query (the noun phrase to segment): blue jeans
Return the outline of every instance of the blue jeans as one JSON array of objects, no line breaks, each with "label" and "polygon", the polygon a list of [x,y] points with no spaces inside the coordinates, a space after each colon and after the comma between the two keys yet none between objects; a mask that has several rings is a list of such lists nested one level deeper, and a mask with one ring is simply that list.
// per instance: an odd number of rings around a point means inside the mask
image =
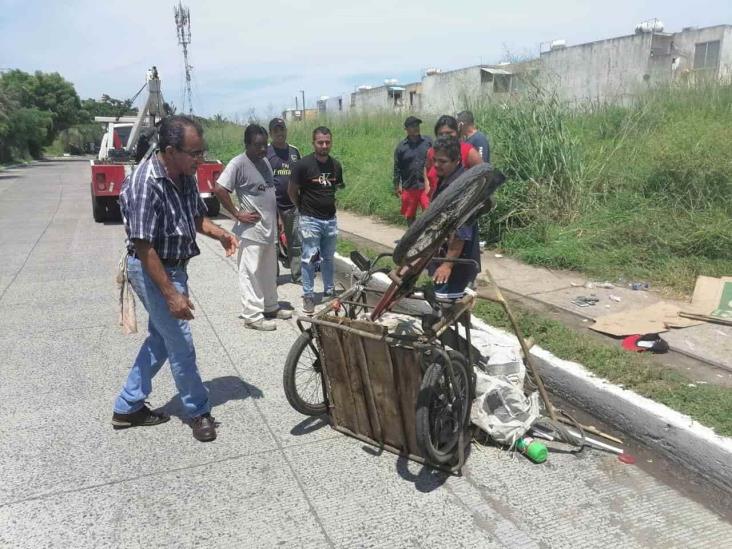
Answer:
[{"label": "blue jeans", "polygon": [[[133,288],[149,315],[148,334],[129,373],[127,380],[114,405],[114,411],[123,414],[134,413],[142,408],[146,399],[152,390],[152,380],[165,362],[169,360],[173,377],[185,410],[191,418],[210,412],[210,407],[207,390],[203,384],[196,365],[196,354],[188,321],[176,319],[171,315],[167,303],[155,282],[145,272],[139,259],[128,257],[128,277]],[[184,269],[175,269],[165,268],[177,291],[188,295],[187,283],[189,277]]]},{"label": "blue jeans", "polygon": [[336,250],[337,234],[337,222],[335,217],[327,220],[301,215],[299,226],[302,249],[302,256],[301,260],[303,293],[305,297],[313,297],[314,290],[315,264],[318,254],[321,261],[321,272],[323,280],[324,291],[328,292],[334,290],[334,267],[333,258]]}]

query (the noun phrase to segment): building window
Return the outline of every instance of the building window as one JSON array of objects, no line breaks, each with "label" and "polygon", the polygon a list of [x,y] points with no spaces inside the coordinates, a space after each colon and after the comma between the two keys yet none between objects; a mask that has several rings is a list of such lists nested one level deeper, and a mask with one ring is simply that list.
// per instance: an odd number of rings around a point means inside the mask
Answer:
[{"label": "building window", "polygon": [[338,101],[338,110],[341,111],[343,110],[343,103],[342,98],[339,98]]},{"label": "building window", "polygon": [[719,65],[720,41],[711,41],[709,42],[699,43],[695,45],[694,66],[694,70],[717,70]]},{"label": "building window", "polygon": [[416,92],[414,91],[410,91],[409,94],[409,104],[410,108],[413,108],[415,105],[415,100]]},{"label": "building window", "polygon": [[493,88],[494,93],[508,93],[511,89],[511,75],[500,75],[496,74],[498,75],[494,75]]}]

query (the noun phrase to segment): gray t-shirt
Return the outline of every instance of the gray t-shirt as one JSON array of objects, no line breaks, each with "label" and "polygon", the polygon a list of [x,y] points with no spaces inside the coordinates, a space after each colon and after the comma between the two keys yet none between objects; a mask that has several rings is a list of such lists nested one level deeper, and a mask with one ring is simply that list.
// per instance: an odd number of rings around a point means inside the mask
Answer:
[{"label": "gray t-shirt", "polygon": [[257,211],[261,217],[257,223],[245,223],[237,222],[233,229],[234,234],[241,238],[264,244],[275,244],[277,237],[277,216],[276,195],[272,168],[266,158],[253,163],[244,152],[230,161],[217,181],[219,185],[236,194],[240,204],[241,209],[248,211]]},{"label": "gray t-shirt", "polygon": [[467,142],[473,145],[475,149],[479,152],[484,162],[490,162],[490,152],[489,143],[486,135],[480,131],[476,131],[475,133],[466,139]]}]

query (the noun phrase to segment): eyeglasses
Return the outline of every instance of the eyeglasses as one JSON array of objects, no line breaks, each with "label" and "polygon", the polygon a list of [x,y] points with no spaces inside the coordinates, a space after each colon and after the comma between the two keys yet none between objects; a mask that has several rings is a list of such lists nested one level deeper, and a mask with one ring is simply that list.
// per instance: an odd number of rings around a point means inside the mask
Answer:
[{"label": "eyeglasses", "polygon": [[193,158],[204,158],[207,152],[206,150],[201,150],[189,151],[181,148],[177,148],[179,151],[184,153]]}]

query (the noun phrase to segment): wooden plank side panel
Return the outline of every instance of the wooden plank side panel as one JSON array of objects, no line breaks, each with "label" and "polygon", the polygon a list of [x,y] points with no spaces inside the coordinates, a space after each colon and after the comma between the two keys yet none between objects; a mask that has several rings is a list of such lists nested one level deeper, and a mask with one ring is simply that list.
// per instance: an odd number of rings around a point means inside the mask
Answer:
[{"label": "wooden plank side panel", "polygon": [[364,338],[363,342],[368,364],[368,372],[373,390],[378,414],[381,421],[383,434],[385,443],[400,449],[407,451],[407,438],[402,427],[402,419],[394,379],[394,375],[388,358],[389,348],[386,342],[370,340]]},{"label": "wooden plank side panel", "polygon": [[348,377],[350,390],[353,397],[354,412],[358,427],[353,431],[357,433],[373,439],[374,434],[369,417],[364,386],[362,381],[361,368],[359,367],[360,353],[358,348],[361,337],[357,335],[343,332],[341,334],[345,357],[346,368]]},{"label": "wooden plank side panel", "polygon": [[341,425],[353,431],[358,431],[358,420],[349,378],[348,369],[339,340],[340,330],[322,326],[318,328],[321,345],[323,366],[329,390],[330,410],[331,419],[337,425]]},{"label": "wooden plank side panel", "polygon": [[395,383],[398,389],[400,413],[403,419],[403,428],[406,434],[409,453],[419,456],[423,456],[416,442],[416,408],[417,398],[421,384],[422,376],[418,353],[412,349],[392,347],[392,361],[395,371]]}]

